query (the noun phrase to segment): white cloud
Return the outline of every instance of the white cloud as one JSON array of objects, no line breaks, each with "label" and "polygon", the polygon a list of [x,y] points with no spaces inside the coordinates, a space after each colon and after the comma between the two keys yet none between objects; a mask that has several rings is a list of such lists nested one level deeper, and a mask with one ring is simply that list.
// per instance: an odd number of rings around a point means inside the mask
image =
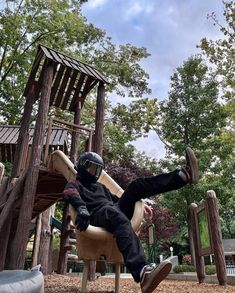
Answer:
[{"label": "white cloud", "polygon": [[[112,0],[108,1],[100,0],[91,0],[87,2],[93,5],[93,9],[86,9],[86,5],[83,5],[84,16],[95,25],[105,30],[116,44],[122,44],[129,43],[141,47],[146,47],[151,56],[147,59],[142,61],[141,63],[145,70],[149,73],[150,77],[149,83],[153,94],[149,97],[156,97],[161,100],[166,98],[169,90],[170,82],[170,77],[176,68],[180,66],[192,55],[201,52],[196,47],[204,36],[209,39],[217,39],[221,37],[221,33],[217,27],[213,25],[212,21],[207,19],[207,14],[215,11],[220,21],[223,21],[223,6],[221,0],[209,0],[205,1],[187,0],[166,0],[162,1],[158,0]],[[164,154],[161,144],[156,135],[150,134],[148,139],[141,138],[133,144],[139,149],[143,150],[155,157],[159,153]],[[115,102],[123,103],[125,99],[115,96]],[[102,9],[95,9],[97,4],[102,5]]]},{"label": "white cloud", "polygon": [[92,9],[103,6],[106,4],[107,0],[93,0],[89,1],[85,4],[83,5],[86,5],[87,8]]},{"label": "white cloud", "polygon": [[130,4],[130,5],[126,12],[126,16],[129,17],[135,16],[139,14],[143,11],[143,6],[141,6],[141,4],[137,2],[133,3],[135,4]]},{"label": "white cloud", "polygon": [[146,138],[144,137],[140,138],[133,142],[131,143],[141,152],[145,152],[145,154],[149,156],[154,158],[159,159],[163,158],[165,154],[165,147],[163,143],[160,140],[157,135],[154,131],[150,131],[148,137]]}]

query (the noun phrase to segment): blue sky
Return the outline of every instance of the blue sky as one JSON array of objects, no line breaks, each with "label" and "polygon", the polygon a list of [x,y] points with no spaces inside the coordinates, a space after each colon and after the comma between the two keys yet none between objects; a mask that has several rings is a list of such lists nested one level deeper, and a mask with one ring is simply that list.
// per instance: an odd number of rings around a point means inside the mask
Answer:
[{"label": "blue sky", "polygon": [[[207,20],[207,14],[214,11],[222,22],[223,6],[221,0],[137,0],[89,0],[82,8],[83,14],[89,22],[100,28],[104,29],[116,44],[122,44],[129,43],[141,47],[146,47],[151,56],[142,62],[142,66],[150,75],[149,85],[153,93],[149,97],[156,97],[160,100],[166,99],[169,88],[170,77],[176,68],[180,66],[192,55],[201,52],[196,47],[199,43],[201,38],[205,37],[213,40],[221,38],[221,34],[213,24],[212,20]],[[160,158],[164,155],[164,148],[155,133],[150,133],[148,138],[142,138],[133,144],[141,151],[145,151],[147,155]],[[115,97],[120,103],[124,102],[121,98]]]}]

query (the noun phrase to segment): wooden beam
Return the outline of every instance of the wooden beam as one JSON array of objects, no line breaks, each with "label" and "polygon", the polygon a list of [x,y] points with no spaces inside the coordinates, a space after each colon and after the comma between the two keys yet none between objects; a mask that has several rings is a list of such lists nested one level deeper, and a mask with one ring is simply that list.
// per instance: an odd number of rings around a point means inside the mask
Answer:
[{"label": "wooden beam", "polygon": [[190,227],[192,228],[193,242],[194,251],[195,257],[195,265],[198,279],[199,283],[204,283],[205,279],[205,268],[204,259],[200,254],[200,249],[199,244],[200,246],[200,241],[198,238],[196,218],[196,214],[197,206],[195,203],[192,203],[190,207],[190,217],[191,223]]},{"label": "wooden beam", "polygon": [[227,283],[227,276],[226,271],[225,256],[224,254],[222,238],[220,221],[218,209],[217,199],[214,190],[209,190],[211,191],[207,191],[207,196],[206,201],[208,210],[209,224],[210,225],[212,230],[211,232],[212,244],[215,262],[217,274],[217,277],[220,285],[226,285]]},{"label": "wooden beam", "polygon": [[73,123],[68,122],[55,118],[53,118],[53,121],[63,124],[77,128],[82,130],[89,131],[93,131],[93,129],[78,125],[77,125]]},{"label": "wooden beam", "polygon": [[105,88],[104,83],[100,82],[99,86],[98,87],[97,101],[96,110],[96,115],[95,130],[94,147],[94,151],[100,155],[101,157],[103,153],[103,144],[104,124],[104,117],[105,97]]},{"label": "wooden beam", "polygon": [[74,86],[75,83],[79,72],[77,70],[73,70],[70,81],[69,80],[69,84],[65,95],[63,101],[61,108],[64,110],[66,110],[67,106],[68,105],[71,94],[73,92]]},{"label": "wooden beam", "polygon": [[54,67],[52,62],[48,59],[46,66],[45,75],[44,73],[42,84],[41,98],[40,99],[37,118],[35,128],[33,141],[32,148],[32,153],[29,164],[29,168],[27,173],[19,216],[19,219],[14,239],[11,244],[10,251],[10,265],[11,269],[23,268],[26,254],[26,248],[28,239],[29,231],[29,225],[31,221],[32,214],[34,201],[34,197],[36,190],[39,171],[41,155],[42,151],[45,131],[49,107],[49,103],[51,91],[52,82],[53,78],[53,71]]},{"label": "wooden beam", "polygon": [[60,107],[63,100],[63,96],[64,97],[67,85],[69,79],[72,71],[72,69],[67,67],[63,76],[62,82],[61,82],[58,93],[57,93],[55,101],[55,105],[56,107]]},{"label": "wooden beam", "polygon": [[74,94],[72,100],[70,104],[69,110],[71,111],[75,111],[76,107],[76,104],[79,100],[79,94],[81,90],[83,84],[86,76],[85,74],[81,73],[75,89]]},{"label": "wooden beam", "polygon": [[33,85],[30,89],[30,97],[27,97],[26,100],[24,108],[20,130],[17,143],[12,170],[11,177],[13,178],[19,176],[20,172],[21,163],[23,159],[25,150],[27,149],[25,144],[28,144],[28,138],[27,134],[29,130],[30,123],[32,110],[34,102],[34,89]]},{"label": "wooden beam", "polygon": [[[73,131],[72,134],[71,144],[70,159],[73,163],[75,163],[77,159],[77,149],[79,137],[79,133],[75,131]],[[80,125],[81,119],[81,104],[82,103],[78,102],[78,106],[74,114],[74,124],[76,125]]]}]

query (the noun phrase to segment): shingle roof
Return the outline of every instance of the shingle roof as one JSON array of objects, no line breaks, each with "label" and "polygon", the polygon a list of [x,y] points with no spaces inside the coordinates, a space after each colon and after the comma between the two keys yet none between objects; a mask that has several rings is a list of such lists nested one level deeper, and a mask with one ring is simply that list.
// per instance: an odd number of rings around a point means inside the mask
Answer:
[{"label": "shingle roof", "polygon": [[76,111],[78,102],[81,102],[81,106],[83,106],[85,98],[90,91],[96,86],[98,82],[109,83],[107,78],[105,76],[92,66],[83,62],[77,60],[55,50],[45,46],[39,45],[38,49],[32,68],[30,75],[23,94],[25,97],[32,96],[36,100],[40,95],[42,84],[42,79],[45,72],[45,65],[47,60],[51,60],[54,65],[54,72],[52,88],[50,99],[50,106],[60,107],[63,110]]},{"label": "shingle roof", "polygon": [[[20,127],[18,126],[0,126],[0,162],[13,162],[14,156],[16,150],[16,146]],[[68,149],[67,138],[68,131],[69,130],[56,127],[53,127],[52,130],[49,142],[49,148],[50,150],[55,149],[60,149],[66,153],[67,153]],[[33,137],[34,129],[32,126],[29,130],[29,146],[30,144],[31,146]],[[45,146],[46,142],[47,131],[45,133],[44,140],[44,144]]]},{"label": "shingle roof", "polygon": [[[16,144],[17,142],[18,137],[20,128],[19,126],[0,126],[0,144]],[[68,132],[67,129],[57,128],[59,127],[53,127],[51,133],[49,144],[51,146],[57,146],[67,144],[67,136]],[[29,132],[29,143],[31,146],[34,131],[34,127],[30,127]],[[44,139],[44,143],[45,145],[47,132],[46,131]]]}]

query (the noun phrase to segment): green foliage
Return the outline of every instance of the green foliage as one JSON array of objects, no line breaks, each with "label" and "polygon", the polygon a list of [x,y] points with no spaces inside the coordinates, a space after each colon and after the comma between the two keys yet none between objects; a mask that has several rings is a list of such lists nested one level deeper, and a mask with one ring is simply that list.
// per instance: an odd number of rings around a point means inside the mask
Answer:
[{"label": "green foliage", "polygon": [[3,163],[5,167],[4,176],[10,176],[11,174],[12,167],[12,163],[10,162],[3,162]]},{"label": "green foliage", "polygon": [[58,202],[56,205],[55,214],[55,218],[60,221],[62,221],[63,215],[63,211],[64,203],[62,202]]},{"label": "green foliage", "polygon": [[192,146],[194,150],[201,149],[205,142],[205,140],[220,133],[222,128],[225,124],[226,113],[223,107],[218,100],[218,91],[217,84],[214,78],[210,73],[209,69],[200,57],[196,56],[190,58],[180,67],[176,70],[171,79],[171,89],[169,93],[169,99],[160,103],[160,111],[162,119],[161,127],[159,131],[160,135],[176,153],[181,154],[187,145]]},{"label": "green foliage", "polygon": [[128,105],[121,104],[119,103],[116,107],[112,108],[108,104],[106,109],[105,126],[104,155],[107,161],[117,163],[123,159],[133,159],[138,158],[138,164],[141,166],[146,164],[153,170],[156,163],[154,160],[147,159],[147,157],[138,153],[130,142],[142,136],[145,136],[153,126],[157,123],[158,111],[157,99],[149,99],[145,98],[133,102]]},{"label": "green foliage", "polygon": [[195,272],[196,270],[194,266],[192,265],[175,265],[173,268],[174,273],[178,273],[191,272]]},{"label": "green foliage", "polygon": [[216,40],[208,40],[207,38],[203,38],[200,43],[199,47],[201,48],[204,55],[208,57],[209,61],[215,65],[217,74],[222,77],[221,82],[222,87],[224,95],[229,99],[234,99],[235,77],[235,73],[234,69],[235,65],[235,50],[234,46],[235,34],[235,25],[234,27],[235,19],[235,12],[234,14],[235,6],[235,1],[231,0],[227,1],[223,1],[224,9],[224,15],[225,24],[222,23],[222,20],[219,20],[214,12],[208,15],[208,18],[212,20],[214,24],[222,33],[224,37],[220,39]]},{"label": "green foliage", "polygon": [[53,235],[53,240],[52,244],[53,246],[53,250],[58,250],[59,252],[60,246],[60,235],[61,234],[55,233]]},{"label": "green foliage", "polygon": [[214,265],[206,265],[205,267],[205,271],[206,275],[212,275],[216,274],[216,266]]},{"label": "green foliage", "polygon": [[102,73],[110,78],[110,85],[107,89],[123,96],[140,97],[144,94],[150,92],[147,82],[148,76],[139,64],[140,60],[149,56],[145,48],[139,48],[129,44],[117,46],[113,44],[111,38],[106,36],[105,32],[88,23],[81,13],[81,4],[85,1],[63,0],[40,1],[17,0],[12,1],[4,1],[0,11],[0,94],[0,113],[7,124],[18,124],[21,117],[24,101],[22,94],[36,52],[37,46],[40,43],[69,55],[82,61],[88,62],[98,68]]},{"label": "green foliage", "polygon": [[130,105],[119,104],[114,108],[112,110],[111,117],[113,124],[118,126],[122,128],[125,133],[133,140],[149,132],[149,130],[153,128],[153,126],[157,125],[158,121],[158,116],[159,112],[157,99],[153,99],[143,98],[129,104]]}]

